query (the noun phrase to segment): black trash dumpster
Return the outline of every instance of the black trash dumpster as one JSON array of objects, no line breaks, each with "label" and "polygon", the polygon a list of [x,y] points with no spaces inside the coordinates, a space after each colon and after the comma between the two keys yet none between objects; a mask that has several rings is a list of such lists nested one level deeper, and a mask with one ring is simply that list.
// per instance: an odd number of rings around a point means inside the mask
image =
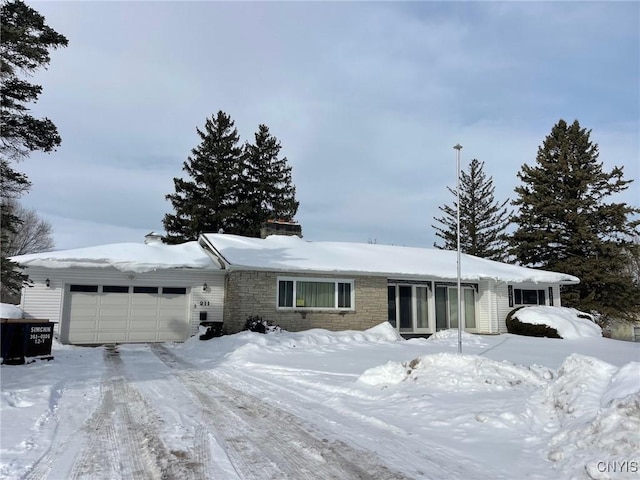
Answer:
[{"label": "black trash dumpster", "polygon": [[25,363],[25,357],[39,357],[45,359],[52,359],[51,353],[52,345],[54,323],[48,320],[30,319],[0,319],[0,339],[2,363],[17,365]]}]

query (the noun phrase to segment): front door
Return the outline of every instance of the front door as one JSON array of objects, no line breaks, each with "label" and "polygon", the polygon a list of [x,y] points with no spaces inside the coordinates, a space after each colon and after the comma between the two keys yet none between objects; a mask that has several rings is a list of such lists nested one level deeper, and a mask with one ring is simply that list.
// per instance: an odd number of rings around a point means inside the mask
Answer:
[{"label": "front door", "polygon": [[[435,299],[436,297],[436,328],[439,330],[458,327],[458,307],[457,303],[458,299],[457,290],[457,286],[444,286],[440,285],[436,287]],[[475,304],[475,288],[467,286],[462,286],[461,302],[464,316],[465,331],[476,331]]]}]

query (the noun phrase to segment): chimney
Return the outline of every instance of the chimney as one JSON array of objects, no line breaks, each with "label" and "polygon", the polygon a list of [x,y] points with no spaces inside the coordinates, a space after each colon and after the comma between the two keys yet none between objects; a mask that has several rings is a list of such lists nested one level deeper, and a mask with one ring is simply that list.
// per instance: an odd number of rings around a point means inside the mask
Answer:
[{"label": "chimney", "polygon": [[145,235],[144,243],[147,244],[155,244],[162,243],[163,237],[162,235],[153,231]]},{"label": "chimney", "polygon": [[281,220],[268,220],[261,225],[260,236],[263,239],[270,235],[280,235],[297,236],[302,238],[302,234],[301,225],[296,222]]}]

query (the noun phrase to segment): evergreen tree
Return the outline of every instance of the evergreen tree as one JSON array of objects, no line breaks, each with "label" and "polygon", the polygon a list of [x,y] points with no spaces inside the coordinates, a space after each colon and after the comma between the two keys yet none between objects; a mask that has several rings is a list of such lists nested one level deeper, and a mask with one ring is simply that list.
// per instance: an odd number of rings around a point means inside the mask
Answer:
[{"label": "evergreen tree", "polygon": [[637,311],[640,304],[640,288],[628,269],[629,252],[634,251],[633,240],[640,222],[629,219],[640,211],[624,203],[606,202],[610,196],[627,189],[631,180],[623,180],[623,167],[615,167],[609,172],[604,171],[599,159],[598,145],[590,141],[591,130],[581,128],[577,119],[570,125],[560,119],[538,149],[535,166],[524,165],[518,175],[523,184],[515,189],[518,198],[512,203],[521,210],[514,218],[517,228],[511,239],[512,252],[521,264],[571,274],[580,278],[580,285],[563,287],[563,300],[565,304],[587,312],[594,311],[601,313],[605,320],[610,317],[629,318],[630,312]]},{"label": "evergreen tree", "polygon": [[18,264],[9,260],[10,253],[8,251],[11,237],[17,235],[21,226],[21,220],[7,204],[4,199],[0,205],[1,213],[0,222],[0,301],[7,303],[18,295],[21,289],[22,285],[28,283],[28,276],[21,272]]},{"label": "evergreen tree", "polygon": [[241,156],[242,150],[239,144],[240,139],[232,119],[220,110],[218,114],[206,120],[204,130],[196,129],[202,141],[183,164],[183,169],[191,179],[174,178],[175,193],[166,195],[166,199],[172,203],[175,214],[165,214],[163,224],[167,234],[164,242],[174,244],[197,239],[201,233],[215,233],[221,230],[227,233],[238,233],[237,220],[239,216],[238,207],[238,181],[241,171]]},{"label": "evergreen tree", "polygon": [[16,198],[28,190],[30,183],[25,175],[15,171],[11,163],[24,159],[33,151],[52,152],[61,142],[61,138],[54,123],[47,118],[41,119],[33,117],[30,113],[28,105],[37,101],[43,87],[27,82],[24,77],[29,78],[38,68],[46,68],[50,61],[49,50],[66,46],[68,42],[66,38],[46,25],[44,17],[20,0],[4,1],[0,8],[0,187],[1,210],[0,215],[0,262],[2,291],[11,294],[17,294],[27,277],[19,272],[15,263],[8,260],[4,246],[7,245],[9,235],[15,235],[21,227],[21,220],[7,206],[7,200]]},{"label": "evergreen tree", "polygon": [[277,138],[271,135],[267,126],[259,124],[259,128],[255,135],[255,144],[245,143],[243,151],[243,172],[240,178],[239,193],[240,212],[241,216],[238,220],[239,231],[242,236],[259,237],[261,224],[270,219],[276,219],[291,221],[296,214],[299,204],[295,197],[295,188],[292,184],[291,167],[287,165],[287,157],[277,158],[281,149],[281,145]]},{"label": "evergreen tree", "polygon": [[[509,200],[500,203],[494,199],[495,188],[492,177],[487,178],[484,172],[484,162],[473,159],[469,166],[469,173],[461,171],[460,188],[460,246],[461,252],[476,256],[501,261],[506,257],[507,238],[505,231],[510,222],[510,215],[505,206]],[[457,250],[457,199],[452,204],[438,207],[445,215],[441,218],[433,217],[442,227],[431,225],[436,231],[436,235],[445,241],[442,245],[433,244],[438,248]],[[450,192],[457,198],[455,189],[447,187]]]},{"label": "evergreen tree", "polygon": [[0,301],[8,303],[19,294],[21,287],[27,280],[27,276],[21,273],[17,264],[8,259],[12,254],[10,248],[10,239],[18,233],[22,222],[9,203],[28,190],[30,183],[25,175],[14,171],[6,160],[0,158]]},{"label": "evergreen tree", "polygon": [[22,284],[27,282],[27,277],[18,270],[16,264],[7,259],[12,256],[53,250],[54,244],[51,235],[51,225],[37,215],[35,210],[23,208],[14,198],[3,197],[0,203],[2,211],[0,230],[0,248],[2,255],[2,282],[0,286],[0,300],[4,303],[19,303],[19,297],[18,292]]},{"label": "evergreen tree", "polygon": [[1,111],[0,115],[2,140],[0,151],[3,159],[18,160],[25,158],[33,151],[51,152],[62,142],[56,127],[49,118],[37,119],[30,115],[27,104],[36,102],[42,90],[41,86],[30,83],[19,77],[20,73],[28,77],[39,68],[46,68],[50,61],[49,49],[55,49],[67,45],[67,39],[46,25],[44,17],[20,0],[14,0],[3,3],[1,7],[0,46]]}]

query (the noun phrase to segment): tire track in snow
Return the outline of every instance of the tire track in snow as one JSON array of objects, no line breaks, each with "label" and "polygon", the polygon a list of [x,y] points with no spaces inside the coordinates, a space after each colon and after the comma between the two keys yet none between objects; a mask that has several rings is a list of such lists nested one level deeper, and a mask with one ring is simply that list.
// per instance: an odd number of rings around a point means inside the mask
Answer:
[{"label": "tire track in snow", "polygon": [[85,426],[90,439],[72,469],[70,478],[77,479],[99,478],[104,479],[140,479],[149,480],[178,478],[183,479],[206,479],[202,463],[207,461],[206,445],[199,445],[196,459],[191,458],[188,452],[176,452],[168,450],[161,439],[157,427],[161,420],[149,403],[126,379],[122,360],[115,348],[106,348],[105,353],[105,362],[107,366],[107,378],[102,382],[103,394],[102,404]]},{"label": "tire track in snow", "polygon": [[76,440],[68,435],[64,435],[60,433],[60,422],[57,411],[60,399],[67,384],[67,380],[62,380],[53,386],[49,399],[49,408],[46,421],[41,418],[38,423],[42,424],[47,422],[54,417],[55,425],[51,443],[41,456],[21,478],[25,480],[46,480],[54,466],[63,457],[63,453],[68,450],[73,450]]},{"label": "tire track in snow", "polygon": [[102,382],[101,389],[103,395],[101,405],[85,425],[84,429],[89,439],[71,471],[70,478],[74,479],[85,478],[138,478],[150,480],[161,477],[159,468],[147,446],[144,437],[150,433],[149,428],[144,419],[136,424],[130,421],[129,408],[140,409],[144,404],[143,399],[128,389],[122,373],[121,363],[116,349],[107,347],[104,354],[104,358],[107,368],[106,378]]},{"label": "tire track in snow", "polygon": [[[392,459],[391,463],[412,465],[411,460],[412,455],[418,455],[422,464],[430,464],[432,468],[425,472],[416,469],[414,475],[419,477],[438,478],[447,478],[482,479],[492,475],[487,472],[478,472],[475,468],[473,461],[465,458],[443,446],[423,441],[398,427],[379,418],[365,414],[360,411],[345,407],[338,409],[319,403],[317,397],[307,394],[305,388],[314,389],[313,383],[299,383],[302,388],[288,389],[287,395],[294,395],[299,399],[306,416],[317,419],[313,422],[318,425],[326,424],[328,419],[335,419],[329,422],[332,426],[339,425],[340,435],[349,435],[349,424],[355,421],[359,424],[366,424],[368,430],[378,430],[378,435],[374,438],[384,438],[384,442],[380,444],[385,457]],[[242,390],[248,394],[268,392],[273,401],[277,401],[278,393],[283,389],[282,385],[270,381],[260,376],[255,376],[250,373],[234,371],[233,374],[216,371],[215,376],[225,383],[232,381],[242,384]],[[352,435],[353,442],[358,443],[358,428]],[[451,458],[458,458],[460,462],[452,463]],[[366,435],[365,440],[370,439],[371,435]]]},{"label": "tire track in snow", "polygon": [[173,370],[174,375],[197,400],[203,411],[203,419],[218,432],[217,437],[239,476],[244,479],[373,479],[377,480],[406,479],[405,475],[389,470],[372,453],[358,450],[340,441],[331,441],[314,437],[298,418],[278,408],[264,404],[263,400],[240,391],[214,377],[209,373],[179,358],[162,345],[154,344],[150,348],[163,362]]}]

